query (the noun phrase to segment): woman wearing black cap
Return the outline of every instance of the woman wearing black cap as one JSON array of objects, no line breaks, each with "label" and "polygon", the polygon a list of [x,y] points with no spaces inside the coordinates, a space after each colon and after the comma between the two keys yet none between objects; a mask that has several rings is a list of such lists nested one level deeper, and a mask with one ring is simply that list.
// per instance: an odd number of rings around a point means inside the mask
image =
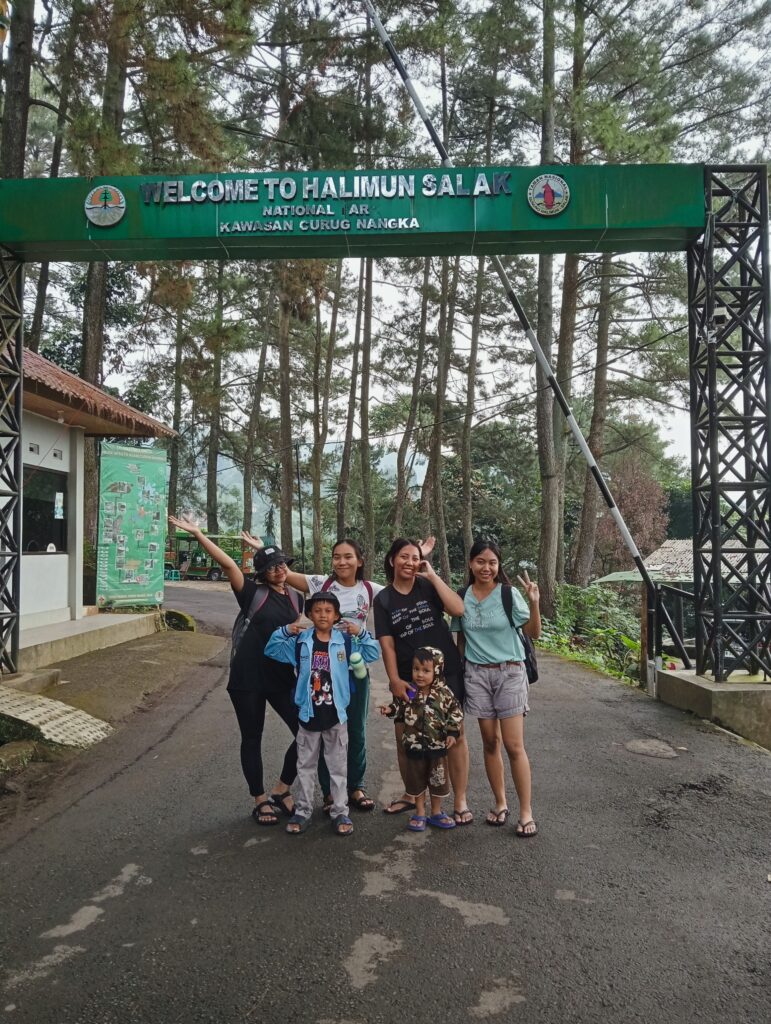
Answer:
[{"label": "woman wearing black cap", "polygon": [[171,525],[192,535],[200,546],[221,566],[230,583],[243,614],[248,617],[257,597],[256,608],[231,657],[228,691],[236,713],[241,734],[241,767],[256,805],[252,813],[258,825],[271,826],[278,824],[278,811],[290,817],[295,808],[289,790],[296,777],[297,749],[294,740],[286,752],[280,779],[268,797],[264,787],[261,745],[267,703],[271,706],[296,736],[298,728],[298,714],[293,695],[296,680],[293,667],[264,656],[265,645],[276,628],[295,622],[301,611],[301,598],[285,584],[290,560],[277,547],[264,547],[256,553],[254,559],[255,579],[245,577],[240,567],[190,520],[169,516]]}]

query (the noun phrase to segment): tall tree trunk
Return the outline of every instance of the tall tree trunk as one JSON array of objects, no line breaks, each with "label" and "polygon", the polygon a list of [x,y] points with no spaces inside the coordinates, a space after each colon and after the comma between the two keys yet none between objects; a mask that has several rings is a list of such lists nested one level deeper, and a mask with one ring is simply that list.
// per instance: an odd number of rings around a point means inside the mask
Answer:
[{"label": "tall tree trunk", "polygon": [[[57,120],[49,176],[57,179],[60,169],[64,135],[69,107],[74,75],[74,60],[77,40],[81,29],[83,6],[82,0],[73,0],[72,8],[64,50],[60,63],[60,87]],[[41,340],[46,298],[50,277],[49,262],[44,260],[40,266],[36,294],[36,298],[31,327],[25,339],[25,344],[31,351],[38,352]]]},{"label": "tall tree trunk", "polygon": [[[102,374],[104,331],[104,319],[107,281],[107,263],[90,263],[87,272],[83,311],[83,340],[80,376],[89,383],[100,385]],[[99,481],[98,442],[95,438],[87,437],[84,442],[84,538],[95,547],[97,541],[98,519],[98,487]]]},{"label": "tall tree trunk", "polygon": [[[436,410],[432,450],[433,485],[432,490],[440,568],[444,579],[449,581],[451,577],[443,494],[442,472],[443,464],[442,447],[444,439],[444,414],[448,376],[454,329],[454,323],[460,264],[460,256],[455,256],[448,290],[442,289],[442,302],[439,325]],[[444,262],[449,264],[449,258],[444,258]],[[443,269],[443,284],[446,276]]]},{"label": "tall tree trunk", "polygon": [[207,528],[209,533],[215,535],[219,533],[218,509],[218,460],[220,448],[222,371],[224,340],[224,260],[219,260],[217,266],[214,347],[209,398],[210,417],[207,450],[207,474],[206,497]]},{"label": "tall tree trunk", "polygon": [[[115,0],[107,36],[107,61],[102,101],[101,130],[107,141],[98,151],[95,169],[96,174],[109,173],[114,147],[120,143],[125,109],[125,93],[131,29],[135,19],[139,17],[139,7],[133,0]],[[101,381],[104,338],[104,313],[107,289],[107,263],[92,264],[88,268],[84,304],[81,376],[92,384]],[[84,483],[85,539],[96,547],[98,515],[98,463],[95,439],[86,439],[84,450]]]},{"label": "tall tree trunk", "polygon": [[[579,285],[579,255],[569,252],[565,258],[556,373],[557,379],[569,403],[571,397],[576,315]],[[570,148],[570,164],[583,163],[583,99],[585,55],[585,0],[574,0],[574,15]],[[556,575],[558,581],[563,582],[565,573],[564,512],[567,463],[567,427],[561,410],[555,402],[553,407],[555,454],[559,483],[559,502]]]},{"label": "tall tree trunk", "polygon": [[358,386],[361,327],[363,304],[364,261],[360,259],[360,268],[357,301],[357,308],[354,335],[351,372],[344,440],[340,464],[337,495],[337,539],[343,539],[346,534],[346,510],[350,476],[350,469],[353,444],[353,433]]},{"label": "tall tree trunk", "polygon": [[[485,259],[481,257],[478,262],[475,286],[466,395],[466,404],[461,441],[461,469],[463,489],[463,504],[462,521],[465,560],[467,563],[470,550],[473,544],[473,496],[471,454],[471,436],[476,399],[477,360],[480,330]],[[485,165],[491,164],[493,132],[495,119],[496,103],[495,91],[497,86],[498,66],[497,58],[493,70],[493,82],[488,103],[485,154]]]},{"label": "tall tree trunk", "polygon": [[[279,402],[281,465],[280,484],[280,526],[282,550],[289,555],[294,553],[293,532],[294,448],[291,419],[290,326],[292,304],[289,275],[293,270],[283,261],[279,274],[279,291],[278,296],[279,312],[278,335],[279,367]],[[279,138],[286,126],[290,111],[291,96],[287,45],[280,45],[280,74],[278,90],[278,132]],[[287,14],[286,4],[281,4],[278,24],[284,39]],[[280,146],[279,151],[279,167],[283,169],[286,161],[285,146]]]},{"label": "tall tree trunk", "polygon": [[33,47],[34,17],[34,0],[16,0],[12,5],[9,57],[5,72],[5,94],[2,115],[2,131],[0,135],[0,178],[20,178],[24,176],[24,171],[29,105],[29,92]]},{"label": "tall tree trunk", "polygon": [[371,457],[369,429],[370,374],[372,339],[372,318],[373,262],[371,258],[366,258],[365,265],[364,296],[360,406],[360,455],[362,506],[364,530],[365,576],[371,576],[372,564],[375,552],[374,510],[372,502],[371,471]]},{"label": "tall tree trunk", "polygon": [[313,521],[314,572],[321,573],[323,569],[323,531],[321,494],[323,454],[328,434],[330,392],[332,371],[337,338],[337,330],[342,280],[342,260],[338,260],[336,277],[333,290],[331,315],[326,348],[322,362],[320,294],[316,295],[316,357],[314,361],[314,442],[311,460]]},{"label": "tall tree trunk", "polygon": [[[612,264],[612,254],[604,254],[601,261],[601,274],[596,356],[596,364],[593,395],[593,409],[588,441],[590,448],[599,464],[604,448],[604,428],[607,410],[607,364],[611,313],[610,304]],[[584,494],[580,527],[573,568],[573,582],[579,586],[587,586],[591,575],[596,537],[597,521],[601,506],[601,496],[594,477],[587,466],[585,473]]]},{"label": "tall tree trunk", "polygon": [[178,434],[181,428],[182,406],[182,360],[183,338],[183,315],[181,306],[176,310],[175,325],[175,363],[173,393],[172,427],[176,433],[170,442],[169,451],[169,469],[168,502],[170,512],[177,515],[180,453],[181,440]]},{"label": "tall tree trunk", "polygon": [[396,503],[393,532],[396,537],[401,535],[404,512],[407,500],[411,466],[407,466],[407,458],[417,417],[422,391],[422,379],[425,351],[428,307],[428,290],[431,262],[430,256],[424,259],[424,268],[421,295],[421,309],[410,405],[404,431],[397,454],[396,476],[397,480]]},{"label": "tall tree trunk", "polygon": [[463,493],[463,534],[465,559],[466,563],[473,543],[473,487],[471,457],[471,436],[476,400],[476,382],[478,350],[480,331],[485,258],[481,257],[478,261],[475,287],[466,393],[466,404],[461,441],[461,469]]},{"label": "tall tree trunk", "polygon": [[253,532],[253,495],[256,464],[256,452],[266,365],[269,335],[266,331],[263,337],[259,356],[257,378],[254,384],[253,395],[245,441],[243,480],[243,529],[248,532]]},{"label": "tall tree trunk", "polygon": [[[538,390],[536,398],[536,418],[538,453],[541,484],[541,516],[538,569],[542,611],[547,618],[554,616],[556,596],[556,574],[557,540],[559,521],[559,485],[554,447],[553,426],[553,396],[542,370],[537,365],[536,376]],[[543,0],[543,67],[541,164],[552,164],[554,157],[554,0]],[[537,338],[547,358],[551,362],[553,331],[552,287],[553,283],[553,256],[543,254],[539,256]]]},{"label": "tall tree trunk", "polygon": [[[281,460],[280,495],[280,520],[281,548],[287,555],[294,555],[293,532],[294,459],[291,416],[290,329],[290,303],[283,280],[279,293],[279,317],[278,334],[279,370],[280,456]],[[289,272],[285,267],[281,278]]]}]

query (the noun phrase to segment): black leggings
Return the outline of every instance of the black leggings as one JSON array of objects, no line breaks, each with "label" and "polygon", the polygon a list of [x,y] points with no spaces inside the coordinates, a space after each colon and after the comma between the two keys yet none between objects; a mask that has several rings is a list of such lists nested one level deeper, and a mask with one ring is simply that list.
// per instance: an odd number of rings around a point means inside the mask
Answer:
[{"label": "black leggings", "polygon": [[[261,745],[266,709],[268,703],[284,721],[295,737],[298,730],[298,712],[294,700],[292,688],[246,691],[228,691],[235,710],[241,734],[240,756],[243,773],[249,786],[250,794],[255,797],[265,793]],[[297,751],[294,740],[286,751],[280,779],[283,784],[291,785],[296,779]]]}]

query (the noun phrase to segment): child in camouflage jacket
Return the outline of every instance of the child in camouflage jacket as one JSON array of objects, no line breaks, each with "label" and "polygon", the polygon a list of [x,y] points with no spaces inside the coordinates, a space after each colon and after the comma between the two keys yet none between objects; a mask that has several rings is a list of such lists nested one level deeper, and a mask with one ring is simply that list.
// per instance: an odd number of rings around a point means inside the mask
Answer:
[{"label": "child in camouflage jacket", "polygon": [[[410,701],[395,699],[391,704],[380,706],[380,713],[404,723],[402,741],[407,758],[405,777],[405,791],[416,803],[415,813],[410,819],[407,826],[410,831],[424,832],[427,823],[438,828],[449,829],[455,827],[455,821],[441,809],[442,798],[448,796],[450,791],[446,752],[459,737],[463,719],[463,712],[457,700],[444,681],[444,655],[438,648],[426,647],[416,650],[413,659],[412,681],[415,692]],[[425,788],[429,789],[431,805],[431,816],[425,816]]]}]

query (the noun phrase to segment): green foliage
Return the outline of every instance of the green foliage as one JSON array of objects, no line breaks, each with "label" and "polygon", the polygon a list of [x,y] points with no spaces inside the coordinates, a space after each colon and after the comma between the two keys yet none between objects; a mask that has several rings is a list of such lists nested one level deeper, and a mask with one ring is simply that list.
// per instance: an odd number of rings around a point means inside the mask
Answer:
[{"label": "green foliage", "polygon": [[544,621],[542,634],[539,644],[546,649],[584,663],[611,675],[623,678],[637,678],[640,651],[639,606],[636,617],[633,605],[612,587],[596,586],[585,588],[564,584],[557,589],[556,615],[552,621]]}]

